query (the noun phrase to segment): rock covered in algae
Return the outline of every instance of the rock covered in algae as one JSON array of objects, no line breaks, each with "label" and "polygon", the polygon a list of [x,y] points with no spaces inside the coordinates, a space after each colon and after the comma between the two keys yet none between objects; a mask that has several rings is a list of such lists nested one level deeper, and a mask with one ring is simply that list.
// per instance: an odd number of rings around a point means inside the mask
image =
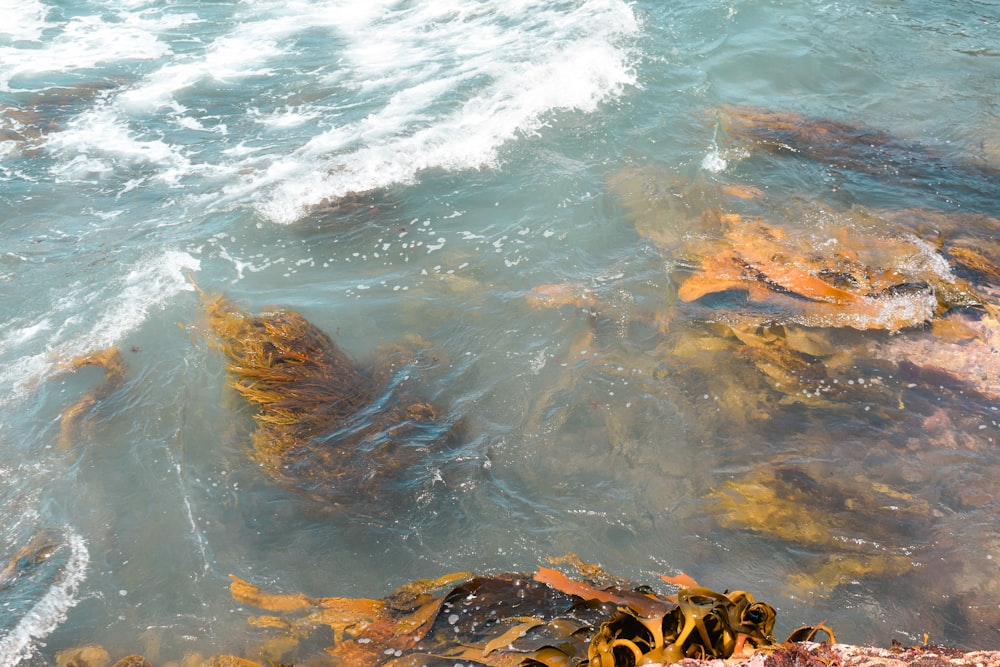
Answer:
[{"label": "rock covered in algae", "polygon": [[[982,306],[983,298],[967,281],[958,277],[935,239],[931,242],[876,211],[859,207],[837,211],[811,202],[770,203],[748,190],[702,183],[700,191],[691,185],[675,194],[684,201],[691,198],[688,208],[675,203],[644,206],[645,181],[657,178],[648,171],[630,169],[612,179],[611,185],[633,213],[637,231],[660,249],[678,285],[677,297],[682,303],[702,301],[711,296],[731,292],[741,293],[747,302],[702,315],[720,321],[748,324],[797,324],[812,327],[897,331],[921,326],[958,308]],[[698,201],[708,205],[704,208],[694,208]]]},{"label": "rock covered in algae", "polygon": [[46,531],[39,531],[31,536],[27,541],[16,549],[7,562],[0,570],[0,593],[12,585],[20,578],[28,575],[34,570],[47,561],[60,546],[59,542]]},{"label": "rock covered in algae", "polygon": [[801,643],[781,647],[767,655],[759,654],[745,660],[727,662],[728,667],[849,667],[1000,667],[1000,651],[966,651],[939,645],[927,645],[909,646],[897,645],[887,648],[841,644],[821,644]]},{"label": "rock covered in algae", "polygon": [[[130,654],[111,662],[111,655],[104,647],[97,645],[88,645],[60,651],[56,656],[55,667],[156,667],[151,660],[140,654]],[[188,654],[179,662],[171,662],[161,663],[160,667],[265,667],[260,662],[232,655],[217,655],[206,658],[198,654]],[[280,667],[276,663],[270,667]]]},{"label": "rock covered in algae", "polygon": [[[800,641],[784,643],[743,658],[730,658],[723,663],[729,667],[830,667],[834,665],[841,667],[1000,667],[1000,651],[964,651],[944,646],[930,644],[914,646],[894,645],[888,648]],[[139,655],[132,655],[115,662],[111,667],[266,667],[261,662],[228,655],[215,656],[205,659],[198,656],[187,656],[180,662],[156,664]],[[398,658],[386,657],[387,661],[395,660],[396,667],[454,667],[455,661],[444,660],[434,661],[425,656],[402,656]],[[550,657],[549,663],[539,662],[509,663],[517,667],[543,667],[548,664],[560,667],[570,667],[570,663],[550,659],[556,649],[539,654]],[[712,658],[703,659],[687,658],[681,663],[689,667],[718,667],[720,660]],[[72,667],[107,667],[107,661],[73,663]],[[482,667],[483,663],[467,661],[462,664],[472,667]],[[270,661],[267,667],[281,667],[287,664]],[[330,660],[322,660],[316,664],[330,664]],[[650,663],[652,667],[664,663]]]},{"label": "rock covered in algae", "polygon": [[[871,397],[871,387],[860,387],[868,396],[834,385],[836,379],[872,358],[902,362],[908,339],[959,341],[971,349],[992,347],[991,327],[969,326],[966,313],[983,322],[996,320],[997,255],[971,235],[974,229],[938,212],[912,210],[885,213],[858,206],[840,210],[809,201],[772,202],[752,188],[706,182],[678,184],[649,168],[628,166],[609,180],[609,186],[626,208],[639,234],[659,248],[676,290],[657,326],[668,335],[657,352],[679,360],[676,367],[696,371],[704,360],[704,369],[751,367],[760,375],[740,378],[738,383],[784,394],[786,401],[815,403]],[[975,223],[995,230],[1000,222],[978,214]],[[721,386],[706,392],[715,396],[731,393]],[[724,378],[707,379],[717,386]],[[933,230],[933,241],[923,237]],[[889,339],[880,332],[898,334]]]},{"label": "rock covered in algae", "polygon": [[296,311],[278,308],[252,315],[222,296],[203,294],[208,331],[215,347],[224,353],[229,385],[255,409],[252,457],[270,477],[330,504],[351,504],[360,511],[375,511],[387,501],[385,494],[416,479],[435,477],[433,453],[453,441],[458,428],[450,416],[435,405],[401,389],[391,371],[399,359],[391,354],[380,368],[366,368],[353,360],[325,333]]},{"label": "rock covered in algae", "polygon": [[[586,665],[590,667],[631,667],[638,664],[670,664],[689,658],[733,658],[779,647],[773,636],[775,609],[744,591],[718,592],[699,586],[687,577],[663,579],[681,586],[676,595],[661,594],[616,578],[571,556],[568,561],[582,566],[580,579],[571,578],[557,569],[542,567],[533,575],[507,573],[483,577],[459,572],[433,580],[413,582],[382,599],[312,598],[300,594],[284,595],[265,592],[250,583],[233,576],[232,595],[238,602],[270,610],[277,615],[252,617],[250,623],[283,637],[305,638],[324,625],[332,630],[335,644],[326,650],[334,666],[391,667],[462,664],[496,667]],[[789,638],[798,641],[816,638],[818,632],[833,633],[823,626],[803,626]],[[283,654],[268,656],[272,661],[289,659]],[[280,643],[281,651],[295,651],[286,643]]]},{"label": "rock covered in algae", "polygon": [[57,667],[108,667],[110,664],[110,656],[107,650],[100,646],[96,645],[89,645],[60,651],[56,656],[56,663]]}]

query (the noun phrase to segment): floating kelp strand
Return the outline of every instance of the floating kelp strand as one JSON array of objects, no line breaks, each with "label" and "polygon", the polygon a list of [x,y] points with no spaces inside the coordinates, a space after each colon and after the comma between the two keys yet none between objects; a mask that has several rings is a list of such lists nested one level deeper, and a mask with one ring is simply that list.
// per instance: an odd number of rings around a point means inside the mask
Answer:
[{"label": "floating kelp strand", "polygon": [[127,367],[119,348],[112,347],[107,349],[75,357],[63,366],[68,370],[75,370],[89,366],[95,366],[104,370],[104,378],[98,386],[83,396],[74,404],[65,410],[61,416],[60,435],[58,441],[60,450],[64,452],[68,450],[74,438],[89,426],[88,412],[122,386],[127,378]]}]

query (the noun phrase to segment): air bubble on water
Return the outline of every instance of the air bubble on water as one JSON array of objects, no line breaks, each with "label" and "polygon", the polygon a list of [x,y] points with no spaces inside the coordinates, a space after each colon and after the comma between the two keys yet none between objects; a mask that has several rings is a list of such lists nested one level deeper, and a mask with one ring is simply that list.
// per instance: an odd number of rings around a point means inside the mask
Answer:
[{"label": "air bubble on water", "polygon": [[714,150],[705,155],[702,161],[701,166],[703,170],[713,173],[720,173],[726,169],[728,165],[727,161],[721,156],[717,150]]}]

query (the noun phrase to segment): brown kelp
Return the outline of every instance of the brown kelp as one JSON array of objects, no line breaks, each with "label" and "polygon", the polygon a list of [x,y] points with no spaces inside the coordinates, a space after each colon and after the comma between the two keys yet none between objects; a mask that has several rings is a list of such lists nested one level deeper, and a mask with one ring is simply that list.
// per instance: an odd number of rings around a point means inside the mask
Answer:
[{"label": "brown kelp", "polygon": [[253,316],[222,296],[202,293],[207,328],[214,346],[224,353],[229,385],[255,409],[252,457],[270,477],[331,503],[351,502],[374,511],[372,503],[393,485],[431,466],[430,450],[454,436],[455,427],[448,415],[432,404],[393,386],[391,371],[401,360],[396,350],[382,354],[383,362],[378,368],[366,368],[352,360],[326,334],[295,311],[277,308]]},{"label": "brown kelp", "polygon": [[62,366],[67,370],[75,370],[94,365],[104,371],[104,378],[100,384],[80,398],[76,403],[64,410],[61,416],[61,428],[58,442],[61,451],[66,451],[76,437],[90,426],[90,414],[93,408],[123,385],[127,378],[127,367],[119,348],[113,347],[74,358]]},{"label": "brown kelp", "polygon": [[713,115],[726,136],[741,150],[760,148],[776,153],[796,156],[828,165],[835,170],[877,178],[880,184],[904,187],[911,191],[922,189],[938,195],[938,201],[931,197],[927,203],[942,204],[958,201],[964,208],[997,215],[1000,192],[1000,167],[972,161],[952,158],[924,145],[860,123],[811,117],[793,111],[744,106],[724,106],[714,111]]},{"label": "brown kelp", "polygon": [[[609,576],[599,568],[583,565],[577,580],[553,568],[540,567],[534,575],[510,574],[475,576],[464,572],[407,584],[383,599],[313,598],[299,594],[270,594],[235,576],[231,587],[233,599],[277,614],[250,618],[251,625],[269,629],[275,638],[261,647],[262,657],[279,662],[296,655],[298,644],[324,626],[332,630],[334,645],[325,650],[335,666],[388,667],[465,664],[496,667],[533,666],[631,667],[638,664],[669,664],[688,658],[727,658],[778,648],[773,636],[775,609],[744,591],[720,593],[698,586],[686,577],[676,595],[667,595]],[[822,626],[805,626],[792,635],[812,639],[818,630],[833,634]],[[563,559],[578,565],[579,558]]]}]

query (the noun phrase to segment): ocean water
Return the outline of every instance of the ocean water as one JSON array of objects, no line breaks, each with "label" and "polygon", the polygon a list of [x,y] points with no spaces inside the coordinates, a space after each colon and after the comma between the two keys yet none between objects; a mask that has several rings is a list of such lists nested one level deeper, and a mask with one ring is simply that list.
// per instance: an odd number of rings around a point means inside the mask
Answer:
[{"label": "ocean water", "polygon": [[[116,655],[144,652],[160,665],[188,654],[242,653],[269,637],[228,594],[230,573],[276,591],[379,598],[405,582],[455,571],[528,571],[567,551],[644,584],[681,570],[712,588],[745,588],[779,609],[778,634],[824,619],[849,643],[933,640],[965,648],[1000,647],[998,493],[1000,455],[992,445],[1000,385],[914,396],[921,374],[845,408],[794,408],[738,424],[714,407],[712,392],[690,382],[683,358],[657,356],[683,333],[655,325],[676,303],[675,261],[635,220],[645,189],[615,189],[633,174],[684,209],[690,189],[733,183],[761,192],[807,230],[828,210],[932,210],[962,230],[989,244],[1000,200],[991,169],[1000,164],[1000,6],[989,0],[682,0],[671,2],[608,0],[263,0],[196,2],[152,0],[0,1],[0,567],[39,534],[47,557],[15,566],[0,585],[0,666],[51,664],[59,650],[97,642]],[[405,382],[464,422],[462,440],[447,457],[429,460],[413,500],[366,511],[329,511],[272,481],[249,459],[251,415],[226,387],[222,358],[199,331],[200,299],[193,283],[256,312],[275,305],[299,311],[360,363],[375,363],[385,345],[417,344],[432,361],[409,366]],[[745,105],[878,128],[913,148],[913,170],[856,167],[733,147],[717,110]],[[705,501],[715,488],[789,463],[808,465],[803,494],[829,476],[841,490],[770,531],[733,526]],[[67,369],[73,358],[114,347],[122,353],[126,377],[87,407],[78,428],[66,428],[69,410],[102,383],[100,368]],[[843,567],[836,582],[802,586],[839,544],[856,544],[868,562],[890,552],[905,568]],[[836,526],[828,546],[795,537],[796,524],[853,512],[861,519]],[[595,299],[537,308],[531,296],[553,284],[588,291]],[[666,234],[698,233],[693,216],[663,214]],[[882,401],[896,417],[877,420],[865,416]],[[969,364],[992,379],[989,354]],[[859,367],[852,383],[871,384],[874,370]],[[906,406],[941,405],[908,419]],[[909,334],[878,338],[887,349]],[[899,502],[868,502],[868,490]]]}]

